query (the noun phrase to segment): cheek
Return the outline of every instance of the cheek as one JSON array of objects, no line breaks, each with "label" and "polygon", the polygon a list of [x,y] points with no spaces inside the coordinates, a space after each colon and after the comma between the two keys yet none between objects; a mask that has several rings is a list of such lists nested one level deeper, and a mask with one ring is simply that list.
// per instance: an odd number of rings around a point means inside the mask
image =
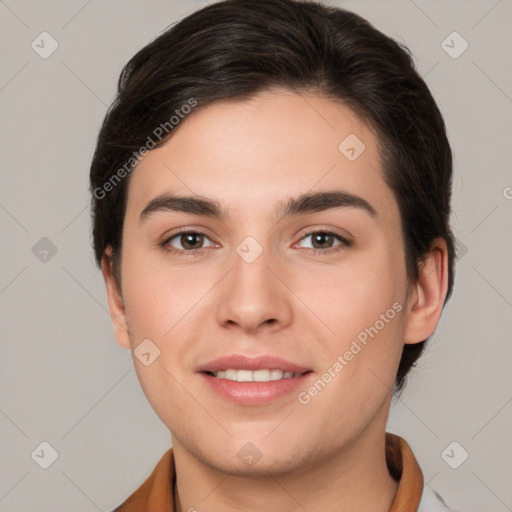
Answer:
[{"label": "cheek", "polygon": [[125,303],[128,324],[132,333],[138,337],[151,338],[165,340],[178,324],[182,322],[200,301],[208,290],[208,285],[213,277],[185,266],[181,267],[171,266],[166,263],[166,255],[164,250],[142,250],[133,243],[133,249],[128,242],[124,250],[122,265],[123,279],[123,296]]},{"label": "cheek", "polygon": [[[344,429],[348,432],[362,428],[362,423],[366,425],[377,413],[393,386],[403,345],[404,313],[400,280],[391,270],[393,265],[381,263],[336,278],[332,278],[322,286],[322,293],[311,294],[308,298],[331,332],[321,326],[317,332],[325,333],[317,338],[316,357],[320,362],[318,380],[311,388],[303,390],[302,405],[310,418],[324,418],[327,413],[331,419],[325,433],[327,437]],[[317,279],[315,289],[319,288]]]},{"label": "cheek", "polygon": [[[175,270],[171,273],[164,265],[135,250],[123,260],[123,295],[133,354],[134,365],[142,390],[155,412],[166,425],[174,427],[182,421],[193,421],[194,414],[199,415],[198,411],[190,409],[190,397],[182,386],[183,378],[184,356],[190,343],[190,325],[199,309],[197,305],[205,292],[205,276]],[[157,348],[157,357],[147,367],[137,357],[137,348],[142,341],[147,339],[151,340]]]},{"label": "cheek", "polygon": [[[317,358],[321,358],[321,367],[335,373],[336,377],[328,387],[343,395],[343,389],[353,389],[358,397],[352,406],[363,407],[366,399],[373,401],[375,397],[373,385],[378,385],[384,394],[393,385],[403,343],[406,279],[402,256],[383,243],[372,252],[357,258],[357,263],[339,267],[335,270],[314,275],[302,273],[300,288],[297,293],[322,322],[317,321]],[[332,368],[336,362],[341,363],[336,366],[338,371]],[[330,397],[336,401],[340,397]],[[309,322],[313,316],[308,315]],[[343,399],[350,400],[350,396]]]},{"label": "cheek", "polygon": [[[371,253],[356,255],[349,261],[336,267],[320,269],[316,272],[307,271],[297,272],[294,279],[298,296],[304,299],[305,304],[325,325],[327,334],[330,330],[331,336],[326,336],[329,340],[347,340],[355,337],[366,328],[373,326],[377,321],[379,328],[381,315],[397,320],[396,309],[392,306],[397,302],[403,306],[406,282],[405,271],[399,257],[390,249],[378,247]],[[386,326],[397,322],[386,322]]]}]

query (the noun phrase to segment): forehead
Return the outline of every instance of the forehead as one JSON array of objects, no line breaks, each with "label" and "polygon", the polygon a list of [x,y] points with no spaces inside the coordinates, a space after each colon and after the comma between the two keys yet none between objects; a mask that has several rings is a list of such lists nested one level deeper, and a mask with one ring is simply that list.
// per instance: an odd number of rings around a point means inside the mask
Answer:
[{"label": "forehead", "polygon": [[188,195],[195,194],[217,199],[227,210],[231,208],[238,213],[250,208],[255,212],[283,199],[310,191],[340,189],[365,197],[370,202],[396,213],[396,205],[391,192],[383,179],[377,138],[373,131],[345,105],[314,94],[285,91],[266,91],[244,100],[239,99],[220,101],[198,108],[181,121],[171,138],[162,146],[149,152],[139,163],[132,173],[129,189],[127,215],[140,213],[149,200],[165,192]]}]

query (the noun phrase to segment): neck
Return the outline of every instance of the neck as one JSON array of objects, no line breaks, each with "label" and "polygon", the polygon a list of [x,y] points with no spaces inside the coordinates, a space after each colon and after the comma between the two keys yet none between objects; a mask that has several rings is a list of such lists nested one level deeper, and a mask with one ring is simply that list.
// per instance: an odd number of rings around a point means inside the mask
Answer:
[{"label": "neck", "polygon": [[230,512],[240,510],[243,503],[243,511],[279,510],[283,512],[295,512],[307,510],[321,510],[325,512],[346,512],[356,510],[363,512],[388,512],[398,488],[398,483],[389,475],[385,457],[385,431],[372,432],[370,428],[350,443],[319,458],[304,458],[298,471],[274,474],[270,472],[250,476],[224,473],[192,455],[181,442],[173,437],[173,444],[177,477],[175,501],[177,512],[206,509]]}]

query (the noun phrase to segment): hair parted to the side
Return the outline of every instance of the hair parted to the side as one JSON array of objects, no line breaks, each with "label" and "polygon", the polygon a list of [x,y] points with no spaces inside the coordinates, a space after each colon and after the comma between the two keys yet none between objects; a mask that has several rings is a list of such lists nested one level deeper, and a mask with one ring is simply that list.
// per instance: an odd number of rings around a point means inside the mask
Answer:
[{"label": "hair parted to the side", "polygon": [[[184,105],[194,104],[195,110],[218,100],[230,98],[248,98],[261,91],[273,88],[284,88],[297,92],[314,92],[347,105],[374,130],[378,137],[386,182],[394,193],[401,215],[408,277],[411,283],[418,279],[418,266],[436,238],[441,237],[447,242],[449,262],[448,300],[453,288],[455,251],[453,237],[449,224],[452,172],[452,155],[442,116],[426,84],[416,71],[409,50],[383,34],[358,15],[314,2],[290,0],[225,0],[210,5],[181,20],[137,53],[125,66],[119,79],[117,96],[104,119],[90,170],[90,185],[92,200],[93,241],[96,261],[100,265],[105,249],[111,245],[113,272],[121,288],[120,264],[123,226],[130,175],[141,149],[161,146],[180,127],[170,128],[170,117],[184,111]],[[406,383],[406,375],[424,350],[425,342],[405,345],[395,381],[395,393],[400,393]],[[157,138],[154,130],[165,125],[165,136]]]}]

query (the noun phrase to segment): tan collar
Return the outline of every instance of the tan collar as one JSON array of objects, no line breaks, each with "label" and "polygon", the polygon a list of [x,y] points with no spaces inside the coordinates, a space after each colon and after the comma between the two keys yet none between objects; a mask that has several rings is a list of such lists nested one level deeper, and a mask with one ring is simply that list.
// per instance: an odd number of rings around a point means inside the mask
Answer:
[{"label": "tan collar", "polygon": [[389,472],[395,479],[399,481],[399,486],[389,512],[417,512],[423,490],[423,475],[416,459],[411,449],[406,441],[402,437],[386,432],[386,459]]}]

